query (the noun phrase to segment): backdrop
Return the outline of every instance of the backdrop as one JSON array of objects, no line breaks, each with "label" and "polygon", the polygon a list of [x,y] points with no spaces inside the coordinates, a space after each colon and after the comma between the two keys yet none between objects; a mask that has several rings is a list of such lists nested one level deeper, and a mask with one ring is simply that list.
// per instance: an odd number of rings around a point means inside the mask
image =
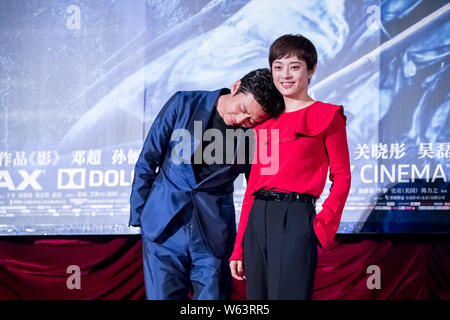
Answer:
[{"label": "backdrop", "polygon": [[[325,1],[213,0],[170,0],[100,1],[72,0],[52,1],[0,0],[0,210],[0,235],[124,234],[140,232],[127,226],[133,168],[150,125],[167,98],[178,90],[213,90],[230,85],[250,70],[268,66],[268,47],[278,36],[288,33],[300,33],[311,39],[318,49],[319,59],[317,71],[310,86],[310,92],[315,99],[343,105],[348,119],[347,127],[352,167],[352,186],[338,233],[393,233],[448,232],[450,224],[448,185],[450,145],[448,70],[450,38],[450,5],[444,0],[421,1],[417,0],[387,1],[369,0]],[[243,177],[236,181],[235,202],[238,220],[245,184]],[[329,190],[329,182],[317,207],[318,213]]]}]

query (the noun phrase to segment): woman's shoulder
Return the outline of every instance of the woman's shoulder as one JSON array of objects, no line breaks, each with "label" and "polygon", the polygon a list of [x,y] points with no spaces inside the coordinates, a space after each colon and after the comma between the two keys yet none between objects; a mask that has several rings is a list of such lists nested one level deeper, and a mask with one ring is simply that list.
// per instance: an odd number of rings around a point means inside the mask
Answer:
[{"label": "woman's shoulder", "polygon": [[319,101],[315,101],[311,106],[315,107],[310,109],[313,111],[322,113],[323,112],[326,114],[330,114],[334,115],[337,110],[338,112],[341,108],[343,111],[343,106],[341,105],[335,104]]},{"label": "woman's shoulder", "polygon": [[258,131],[262,129],[280,128],[292,128],[288,131],[292,130],[298,133],[309,136],[314,136],[319,134],[325,130],[331,123],[337,114],[343,117],[345,122],[346,118],[344,112],[343,106],[335,104],[319,101],[315,101],[314,103],[304,108],[291,112],[284,113],[275,119],[270,119],[256,126],[254,130]]},{"label": "woman's shoulder", "polygon": [[344,106],[320,101],[316,101],[316,102],[304,109],[304,112],[299,112],[295,120],[295,127],[296,132],[308,136],[314,136],[318,135],[324,131],[329,127],[333,120],[337,116],[342,116],[345,124],[346,119],[343,107]]},{"label": "woman's shoulder", "polygon": [[299,122],[297,127],[299,131],[307,135],[317,135],[321,133],[327,129],[336,117],[342,117],[345,125],[346,117],[344,113],[344,109],[342,105],[328,103],[320,101],[315,101],[317,102],[313,104],[314,108],[312,108],[305,114],[303,119]]}]

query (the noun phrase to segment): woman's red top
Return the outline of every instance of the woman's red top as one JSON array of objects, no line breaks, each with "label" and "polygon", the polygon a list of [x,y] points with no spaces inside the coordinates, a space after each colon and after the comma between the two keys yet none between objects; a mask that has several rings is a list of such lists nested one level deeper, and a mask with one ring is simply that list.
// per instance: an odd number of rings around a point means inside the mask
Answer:
[{"label": "woman's red top", "polygon": [[262,188],[285,192],[307,193],[319,198],[325,186],[328,170],[330,168],[329,178],[332,183],[329,195],[322,205],[322,209],[316,216],[313,223],[314,230],[322,247],[326,247],[334,238],[339,226],[341,217],[350,188],[351,178],[349,156],[345,124],[346,120],[342,106],[315,101],[312,105],[296,111],[283,113],[279,118],[268,120],[254,128],[256,141],[252,167],[244,198],[234,249],[230,260],[243,260],[243,239],[249,215],[253,202],[253,192]]}]

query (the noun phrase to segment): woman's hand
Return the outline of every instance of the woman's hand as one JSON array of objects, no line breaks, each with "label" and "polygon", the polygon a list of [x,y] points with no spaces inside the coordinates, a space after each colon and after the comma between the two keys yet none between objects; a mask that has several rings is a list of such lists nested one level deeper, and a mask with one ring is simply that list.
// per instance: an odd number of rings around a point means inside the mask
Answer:
[{"label": "woman's hand", "polygon": [[246,279],[244,273],[244,265],[242,260],[231,260],[229,264],[231,271],[232,277],[237,280],[244,280]]}]

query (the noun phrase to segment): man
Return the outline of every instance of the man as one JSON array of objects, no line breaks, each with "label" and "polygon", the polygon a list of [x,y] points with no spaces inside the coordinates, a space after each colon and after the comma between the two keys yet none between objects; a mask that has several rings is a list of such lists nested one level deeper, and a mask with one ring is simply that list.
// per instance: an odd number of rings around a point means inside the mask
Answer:
[{"label": "man", "polygon": [[206,132],[219,132],[224,138],[228,130],[238,127],[249,128],[271,117],[277,117],[284,109],[282,97],[274,86],[269,69],[259,69],[249,73],[240,80],[236,81],[230,90],[178,92],[170,98],[162,109],[152,125],[136,165],[130,203],[131,211],[129,225],[141,226],[146,293],[148,299],[187,299],[191,291],[192,299],[227,299],[230,292],[231,284],[228,263],[236,233],[233,199],[234,181],[240,173],[249,173],[249,165],[236,160],[242,151],[238,146],[230,148],[234,141],[228,139],[211,154],[216,161],[206,161],[207,150],[215,141],[207,141]]}]

